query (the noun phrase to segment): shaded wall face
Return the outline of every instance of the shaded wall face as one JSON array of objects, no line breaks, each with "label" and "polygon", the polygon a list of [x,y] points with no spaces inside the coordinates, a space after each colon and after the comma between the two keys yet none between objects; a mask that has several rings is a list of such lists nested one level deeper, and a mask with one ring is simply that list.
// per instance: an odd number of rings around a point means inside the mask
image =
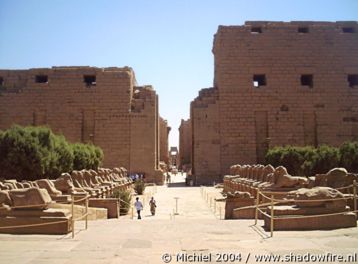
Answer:
[{"label": "shaded wall face", "polygon": [[191,117],[193,129],[193,143],[192,150],[193,148],[192,169],[194,180],[196,185],[205,184],[212,184],[221,180],[220,171],[220,135],[219,112],[219,105],[217,101],[217,95],[215,89],[207,89],[208,93],[200,96],[191,104]]},{"label": "shaded wall face", "polygon": [[161,118],[160,119],[160,127],[159,131],[160,137],[160,161],[164,161],[167,165],[169,161],[168,144],[168,136],[170,128],[168,126],[167,121]]},{"label": "shaded wall face", "polygon": [[182,120],[181,124],[179,128],[179,160],[180,166],[182,169],[191,167],[191,162],[192,142],[192,131],[191,120],[189,119],[187,120]]},{"label": "shaded wall face", "polygon": [[[345,141],[357,138],[357,123],[355,118],[358,114],[358,86],[350,86],[347,76],[358,74],[358,34],[354,33],[343,33],[340,25],[310,25],[308,33],[298,33],[298,25],[268,24],[257,24],[238,27],[220,27],[214,41],[215,71],[215,83],[219,91],[220,149],[221,174],[226,173],[232,164],[242,164],[262,162],[268,148],[278,145],[318,145],[323,144],[338,145]],[[260,27],[263,33],[251,33],[252,27]]]},{"label": "shaded wall face", "polygon": [[[145,173],[150,177],[154,177],[157,168],[158,134],[158,117],[157,98],[154,90],[146,90],[142,92],[138,100],[133,98],[133,73],[129,70],[111,70],[83,67],[78,68],[36,69],[22,71],[4,70],[0,71],[0,76],[3,80],[0,101],[0,129],[5,129],[14,124],[27,125],[47,125],[52,128],[55,133],[62,133],[70,142],[91,142],[101,147],[104,152],[104,167],[125,167],[130,171],[137,170]],[[36,82],[36,75],[47,76],[47,82]],[[90,84],[83,81],[85,76],[95,76],[95,81],[92,79]]]},{"label": "shaded wall face", "polygon": [[158,94],[157,96],[154,92],[155,96],[155,144],[156,148],[155,149],[156,153],[155,158],[156,156],[155,163],[155,170],[159,170],[160,154],[160,124],[159,107],[159,103]]},{"label": "shaded wall face", "polygon": [[130,131],[131,135],[130,146],[130,171],[134,173],[145,173],[145,178],[147,182],[151,182],[162,183],[162,175],[159,171],[158,162],[159,148],[158,131],[159,127],[158,112],[158,100],[154,90],[148,87],[139,87],[138,91],[137,98],[134,98],[130,122]]},{"label": "shaded wall face", "polygon": [[[55,133],[63,133],[70,142],[92,142],[102,148],[105,154],[104,166],[129,166],[129,117],[128,113],[132,83],[131,72],[105,72],[90,68],[76,70],[62,69],[37,69],[25,71],[0,71],[0,75],[4,80],[3,86],[6,90],[0,98],[0,125],[1,129],[9,128],[12,124],[29,125],[49,125]],[[84,81],[84,75],[96,76],[96,83],[88,86]],[[48,81],[42,83],[36,82],[36,75],[47,76]]]}]

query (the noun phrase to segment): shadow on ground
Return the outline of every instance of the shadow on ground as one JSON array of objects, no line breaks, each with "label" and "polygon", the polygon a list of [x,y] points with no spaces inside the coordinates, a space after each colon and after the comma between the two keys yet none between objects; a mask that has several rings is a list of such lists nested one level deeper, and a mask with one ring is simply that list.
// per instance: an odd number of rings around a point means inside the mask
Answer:
[{"label": "shadow on ground", "polygon": [[189,187],[185,185],[185,182],[173,182],[175,183],[170,183],[166,186],[171,187]]}]

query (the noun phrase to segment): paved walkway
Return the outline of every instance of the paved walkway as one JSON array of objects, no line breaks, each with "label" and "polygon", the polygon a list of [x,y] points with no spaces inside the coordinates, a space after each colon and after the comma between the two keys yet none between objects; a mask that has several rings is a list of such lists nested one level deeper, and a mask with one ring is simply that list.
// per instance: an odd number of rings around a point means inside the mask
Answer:
[{"label": "paved walkway", "polygon": [[[350,254],[358,251],[358,228],[352,228],[329,231],[275,232],[274,238],[267,238],[267,234],[260,228],[252,228],[253,220],[220,220],[213,213],[201,196],[199,187],[185,187],[179,183],[173,183],[170,187],[164,186],[158,187],[155,195],[158,205],[157,215],[153,217],[149,214],[149,206],[145,207],[143,220],[132,220],[125,216],[120,219],[105,220],[89,222],[89,230],[77,230],[75,239],[71,239],[71,235],[61,236],[37,235],[0,235],[0,263],[147,263],[164,263],[161,256],[166,253],[173,255],[180,252],[191,254],[212,254],[213,258],[211,263],[215,263],[215,253],[241,253],[241,262],[245,263],[247,256],[250,256],[248,263],[255,263],[253,255],[261,253],[286,254],[294,253],[298,254],[315,253],[335,253]],[[175,203],[174,197],[180,197],[178,209],[179,215],[171,219]],[[174,258],[171,263],[186,263],[184,262],[176,262]],[[182,180],[178,175],[174,181]],[[79,223],[78,228],[83,228],[83,224]],[[230,263],[240,263],[238,260]],[[211,192],[215,192],[214,187]]]},{"label": "paved walkway", "polygon": [[214,214],[209,208],[201,196],[200,188],[196,187],[188,187],[184,184],[185,179],[184,175],[178,174],[176,176],[172,176],[172,180],[170,184],[163,186],[157,186],[157,191],[154,195],[157,205],[156,215],[153,217],[150,212],[149,203],[150,194],[148,195],[144,201],[142,196],[141,199],[144,203],[144,211],[142,220],[168,220],[172,218],[177,209],[175,198],[178,198],[178,215],[175,215],[175,219],[210,219],[214,220],[215,218]]}]

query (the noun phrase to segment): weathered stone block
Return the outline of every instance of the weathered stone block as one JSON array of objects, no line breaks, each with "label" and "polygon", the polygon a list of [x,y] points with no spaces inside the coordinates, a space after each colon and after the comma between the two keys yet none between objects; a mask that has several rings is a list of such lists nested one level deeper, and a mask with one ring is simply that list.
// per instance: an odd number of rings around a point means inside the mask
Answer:
[{"label": "weathered stone block", "polygon": [[118,218],[119,216],[119,200],[115,198],[93,198],[89,199],[89,205],[90,207],[105,208],[107,209],[107,217],[110,218]]}]

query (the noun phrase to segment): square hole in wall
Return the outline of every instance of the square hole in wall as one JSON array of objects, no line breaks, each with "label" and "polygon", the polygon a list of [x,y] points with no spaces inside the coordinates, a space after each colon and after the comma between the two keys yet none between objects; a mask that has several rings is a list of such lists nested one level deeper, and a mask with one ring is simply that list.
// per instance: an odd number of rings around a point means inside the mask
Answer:
[{"label": "square hole in wall", "polygon": [[252,27],[251,29],[251,33],[254,34],[258,34],[262,33],[262,28],[260,27]]},{"label": "square hole in wall", "polygon": [[4,82],[3,76],[2,78],[0,75],[0,86],[3,86]]},{"label": "square hole in wall", "polygon": [[302,86],[307,86],[311,88],[313,88],[313,75],[309,74],[304,74],[306,75],[301,75],[300,81]]},{"label": "square hole in wall", "polygon": [[281,104],[280,111],[284,112],[288,112],[289,111],[289,107],[288,106],[283,104],[282,106]]},{"label": "square hole in wall", "polygon": [[84,75],[84,81],[87,86],[95,86],[96,84],[96,76],[94,75]]},{"label": "square hole in wall", "polygon": [[347,76],[347,80],[348,82],[350,87],[353,88],[358,87],[358,74],[350,74]]},{"label": "square hole in wall", "polygon": [[298,27],[298,33],[309,33],[309,28],[307,27]]},{"label": "square hole in wall", "polygon": [[46,75],[36,75],[35,78],[35,82],[38,83],[48,83],[48,76]]},{"label": "square hole in wall", "polygon": [[264,74],[259,74],[261,75],[254,75],[253,78],[253,86],[257,88],[261,86],[265,86],[266,84],[266,78]]},{"label": "square hole in wall", "polygon": [[355,31],[353,27],[342,27],[342,32],[345,33],[355,33]]}]

